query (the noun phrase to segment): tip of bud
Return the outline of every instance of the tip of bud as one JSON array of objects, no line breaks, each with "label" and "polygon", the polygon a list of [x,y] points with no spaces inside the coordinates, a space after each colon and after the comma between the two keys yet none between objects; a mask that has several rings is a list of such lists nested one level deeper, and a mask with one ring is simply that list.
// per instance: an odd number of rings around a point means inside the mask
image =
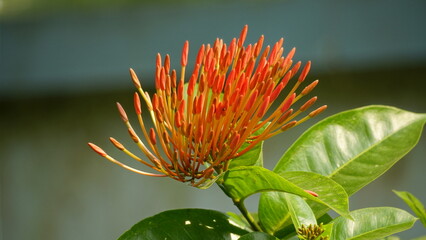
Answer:
[{"label": "tip of bud", "polygon": [[270,96],[267,96],[266,98],[259,109],[258,114],[257,112],[257,117],[261,118],[265,114],[268,109],[268,108],[270,101]]},{"label": "tip of bud", "polygon": [[157,144],[156,143],[156,136],[155,132],[153,128],[151,128],[149,134],[150,140],[153,145]]},{"label": "tip of bud", "polygon": [[139,80],[136,74],[132,68],[129,69],[131,77],[131,78],[136,88],[139,88],[137,89],[141,88],[141,85]]},{"label": "tip of bud", "polygon": [[182,67],[185,67],[187,64],[188,58],[189,46],[189,42],[187,41],[185,41],[182,51],[181,62]]},{"label": "tip of bud", "polygon": [[159,68],[160,68],[162,64],[161,57],[160,53],[157,53],[156,60],[156,67]]},{"label": "tip of bud", "polygon": [[294,46],[289,53],[288,53],[286,57],[287,61],[290,61],[293,57],[296,51],[296,49]]},{"label": "tip of bud", "polygon": [[294,92],[285,102],[283,106],[282,106],[280,110],[281,110],[282,114],[283,113],[289,109],[293,103],[294,99],[296,98],[296,94]]},{"label": "tip of bud", "polygon": [[318,84],[319,80],[316,80],[310,84],[306,87],[305,87],[301,93],[301,95],[306,95],[310,93],[316,86]]},{"label": "tip of bud", "polygon": [[293,127],[297,124],[297,121],[295,120],[293,121],[292,121],[288,123],[283,126],[282,126],[280,130],[283,131],[285,131]]},{"label": "tip of bud", "polygon": [[309,100],[303,105],[300,107],[300,111],[302,111],[302,112],[306,110],[310,107],[316,102],[317,98],[316,96],[314,97]]},{"label": "tip of bud", "polygon": [[106,152],[102,149],[96,145],[92,143],[89,142],[88,144],[91,149],[92,147],[92,151],[93,150],[101,156],[103,157],[107,156]]},{"label": "tip of bud", "polygon": [[303,82],[305,79],[310,70],[311,66],[311,61],[308,61],[303,69],[301,74],[300,75],[298,79],[299,82]]},{"label": "tip of bud", "polygon": [[327,109],[328,106],[326,105],[324,105],[315,110],[310,113],[309,112],[309,117],[311,117],[311,118],[316,116],[318,115]]},{"label": "tip of bud", "polygon": [[242,30],[240,34],[240,36],[238,40],[238,47],[241,47],[243,45],[247,35],[248,29],[248,25],[245,25]]},{"label": "tip of bud", "polygon": [[140,100],[139,95],[136,91],[134,94],[134,103],[135,111],[139,116],[142,113],[141,104]]},{"label": "tip of bud", "polygon": [[316,197],[320,196],[315,192],[308,190],[303,190],[306,192],[311,195],[315,197]]},{"label": "tip of bud", "polygon": [[110,136],[110,140],[112,144],[120,150],[124,150],[125,149],[123,145],[115,139],[111,137]]},{"label": "tip of bud", "polygon": [[125,111],[119,102],[116,103],[116,104],[119,111],[120,116],[124,122],[128,122],[128,118],[126,113]]}]

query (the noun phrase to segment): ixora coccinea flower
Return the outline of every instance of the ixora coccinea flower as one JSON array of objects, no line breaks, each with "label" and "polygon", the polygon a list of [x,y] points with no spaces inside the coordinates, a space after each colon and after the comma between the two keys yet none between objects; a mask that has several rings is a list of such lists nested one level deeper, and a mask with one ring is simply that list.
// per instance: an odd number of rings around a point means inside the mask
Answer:
[{"label": "ixora coccinea flower", "polygon": [[[182,52],[180,77],[175,70],[170,70],[170,57],[166,55],[163,63],[160,54],[157,55],[155,78],[156,92],[152,97],[144,91],[134,71],[130,69],[131,78],[138,91],[134,95],[134,106],[144,140],[136,132],[122,106],[117,102],[118,109],[132,139],[146,157],[140,157],[130,151],[114,138],[109,139],[119,149],[134,159],[156,171],[156,174],[135,169],[113,158],[95,144],[88,144],[97,153],[124,168],[143,175],[161,177],[167,176],[182,182],[189,182],[192,186],[197,186],[209,179],[213,179],[219,174],[227,170],[231,160],[247,152],[260,142],[289,129],[315,116],[327,108],[324,106],[320,107],[299,120],[293,120],[316,102],[316,97],[310,98],[296,110],[292,110],[292,105],[311,92],[319,81],[314,81],[299,91],[310,69],[311,63],[307,62],[302,68],[301,62],[293,63],[294,48],[284,57],[283,39],[279,40],[272,48],[268,45],[262,52],[263,36],[253,45],[243,46],[249,28],[245,26],[242,30],[239,39],[233,39],[228,45],[221,39],[216,39],[213,45],[202,45],[198,52],[193,71],[187,83],[185,83],[185,70],[187,66],[189,43],[185,42]],[[153,124],[152,128],[147,129],[142,116],[141,97],[145,103]],[[259,129],[263,130],[259,135],[253,135]],[[277,99],[281,99],[279,103],[272,106]]]}]

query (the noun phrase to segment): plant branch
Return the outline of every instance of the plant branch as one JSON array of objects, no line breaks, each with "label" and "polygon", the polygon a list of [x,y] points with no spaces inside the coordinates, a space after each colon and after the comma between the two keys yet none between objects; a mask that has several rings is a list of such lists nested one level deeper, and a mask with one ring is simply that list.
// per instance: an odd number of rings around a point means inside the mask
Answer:
[{"label": "plant branch", "polygon": [[246,208],[243,201],[240,201],[233,198],[229,195],[225,187],[221,183],[217,183],[218,185],[227,196],[231,198],[234,204],[239,210],[250,225],[253,230],[263,232],[262,229],[257,223],[253,217]]},{"label": "plant branch", "polygon": [[234,205],[238,208],[247,221],[251,226],[253,230],[262,232],[262,230],[260,226],[257,223],[253,217],[248,211],[245,206],[243,202],[241,201],[238,202],[233,199],[233,201]]}]

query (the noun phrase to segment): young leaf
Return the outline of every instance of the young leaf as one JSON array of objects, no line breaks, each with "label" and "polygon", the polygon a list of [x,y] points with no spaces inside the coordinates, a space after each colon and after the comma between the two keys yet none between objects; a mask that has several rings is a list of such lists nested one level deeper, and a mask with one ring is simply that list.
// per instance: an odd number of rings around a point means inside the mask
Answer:
[{"label": "young leaf", "polygon": [[290,147],[275,167],[274,172],[281,173],[288,171],[306,171],[315,172],[329,177],[341,185],[345,189],[349,196],[357,191],[384,173],[416,145],[422,132],[423,126],[426,121],[426,114],[418,114],[387,106],[369,106],[340,113],[323,120],[308,130]]},{"label": "young leaf", "polygon": [[140,239],[161,240],[167,239],[186,240],[200,239],[215,240],[217,239],[230,240],[248,233],[249,232],[236,225],[228,216],[220,212],[202,209],[179,209],[175,210],[166,211],[145,219],[135,225],[121,236],[118,240],[136,240]]},{"label": "young leaf", "polygon": [[315,216],[310,207],[302,198],[296,195],[285,193],[281,193],[285,195],[285,202],[289,211],[293,224],[296,229],[300,228],[303,225],[308,226],[317,224]]},{"label": "young leaf", "polygon": [[[333,240],[331,237],[334,223],[330,223],[330,224],[323,225],[324,232],[319,236],[322,237],[328,237],[326,236],[330,237],[327,239],[332,240]],[[337,240],[337,239],[333,239],[335,240]]]},{"label": "young leaf", "polygon": [[[333,205],[338,205],[349,210],[348,196],[342,186],[341,186],[329,178],[316,173],[308,172],[285,172],[280,175],[287,180],[303,189],[312,191],[317,194],[319,199]],[[287,225],[291,224],[290,219],[291,213],[284,203],[287,201],[285,194],[277,192],[266,192],[261,195],[259,203],[259,218],[264,229],[271,233],[278,231]],[[324,206],[311,201],[307,201],[314,212],[318,209],[324,208]]]},{"label": "young leaf", "polygon": [[411,228],[417,219],[410,214],[400,209],[388,207],[380,207],[376,208],[367,208],[358,210],[351,212],[351,216],[353,217],[354,221],[341,217],[339,217],[332,221],[334,224],[331,239],[345,239],[349,240],[374,239],[378,239],[386,237],[398,232],[400,232]]},{"label": "young leaf", "polygon": [[420,200],[419,200],[412,194],[408,192],[399,191],[393,190],[393,192],[403,200],[411,209],[420,220],[425,227],[426,227],[426,211],[423,205]]}]

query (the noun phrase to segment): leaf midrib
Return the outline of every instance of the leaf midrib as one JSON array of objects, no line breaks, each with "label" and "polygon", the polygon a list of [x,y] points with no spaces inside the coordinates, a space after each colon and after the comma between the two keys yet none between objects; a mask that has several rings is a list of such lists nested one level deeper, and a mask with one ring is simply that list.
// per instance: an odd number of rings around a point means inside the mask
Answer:
[{"label": "leaf midrib", "polygon": [[359,238],[375,232],[377,231],[386,230],[388,228],[396,228],[400,226],[402,227],[407,225],[412,226],[416,220],[415,218],[414,220],[410,220],[404,223],[392,225],[387,227],[383,227],[377,228],[373,230],[367,231],[369,232],[365,232],[359,235],[354,236],[346,240],[360,239]]},{"label": "leaf midrib", "polygon": [[[419,118],[414,121],[407,124],[391,134],[390,134],[383,138],[379,141],[373,144],[368,148],[363,151],[362,151],[350,160],[346,162],[342,165],[335,169],[332,173],[327,176],[330,178],[331,178],[335,175],[342,169],[357,159],[364,154],[377,146],[391,137],[396,135],[401,131],[412,125],[412,124],[417,122],[421,120],[425,121],[425,119]],[[408,152],[411,150],[409,149],[406,151]]]}]

